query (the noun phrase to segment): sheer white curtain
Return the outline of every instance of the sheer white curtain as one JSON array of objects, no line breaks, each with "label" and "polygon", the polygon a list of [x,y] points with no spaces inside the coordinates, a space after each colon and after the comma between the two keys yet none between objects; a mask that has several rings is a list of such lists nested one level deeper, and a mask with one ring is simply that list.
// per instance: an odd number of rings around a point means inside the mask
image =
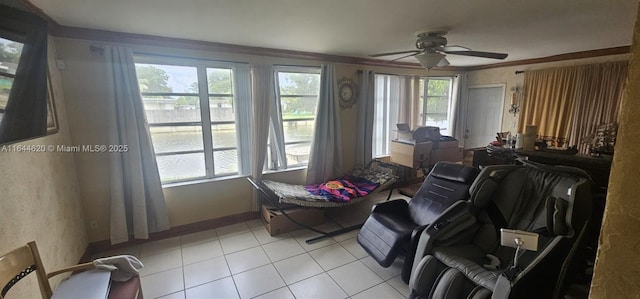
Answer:
[{"label": "sheer white curtain", "polygon": [[321,68],[321,77],[320,86],[314,131],[309,158],[306,181],[309,184],[322,182],[336,177],[343,174],[342,171],[343,161],[340,111],[337,94],[337,78],[335,72],[335,65],[331,64],[325,65],[324,63]]},{"label": "sheer white curtain", "polygon": [[104,51],[107,61],[108,81],[106,82],[109,93],[105,95],[104,101],[109,103],[108,113],[109,144],[128,145],[128,151],[124,153],[110,153],[110,189],[111,209],[110,232],[111,243],[115,244],[128,241],[130,233],[136,239],[147,239],[149,233],[170,229],[169,219],[167,215],[166,206],[148,125],[137,80],[132,51],[126,48],[117,46],[107,46]]},{"label": "sheer white curtain", "polygon": [[407,123],[413,129],[420,125],[421,125],[419,104],[420,98],[420,78],[416,76],[403,76],[399,77],[398,104],[398,116],[397,123]]},{"label": "sheer white curtain", "polygon": [[[251,174],[255,180],[259,182],[262,176],[264,167],[267,150],[267,145],[269,137],[269,126],[271,115],[271,107],[274,101],[274,74],[272,65],[255,65],[251,68],[252,118],[252,133],[251,138],[253,145],[251,160]],[[254,194],[252,206],[256,210],[260,207],[257,199],[257,194]]]},{"label": "sheer white curtain", "polygon": [[375,95],[375,72],[368,70],[361,70],[359,78],[359,92],[360,98],[358,104],[358,124],[356,138],[356,163],[362,165],[368,165],[374,156],[373,155],[373,142]]},{"label": "sheer white curtain", "polygon": [[271,136],[270,141],[270,161],[271,165],[267,166],[272,170],[285,169],[287,165],[285,144],[283,123],[282,110],[279,99],[280,97],[278,85],[278,78],[274,76],[274,71],[272,67],[271,74],[271,89],[273,96],[270,101],[270,123],[269,128]]},{"label": "sheer white curtain", "polygon": [[449,120],[449,133],[458,140],[460,146],[464,146],[467,108],[468,97],[467,74],[458,74],[453,80],[452,95],[451,116]]},{"label": "sheer white curtain", "polygon": [[393,130],[396,130],[396,126],[400,109],[399,105],[400,81],[399,76],[389,75],[375,75],[375,98],[373,140],[373,148],[374,156],[376,157],[389,155],[390,151],[390,143],[392,139],[396,137]]},{"label": "sheer white curtain", "polygon": [[254,129],[252,123],[255,118],[252,114],[251,83],[250,65],[242,64],[244,65],[235,65],[232,72],[233,76],[234,108],[236,116],[236,134],[238,157],[238,169],[240,175],[244,175],[251,174],[252,164],[252,157],[255,147],[255,143],[252,139]]},{"label": "sheer white curtain", "polygon": [[376,157],[389,155],[391,141],[397,137],[395,132],[398,123],[408,123],[412,130],[421,124],[420,115],[420,77],[414,76],[375,75],[375,97],[373,141],[373,152]]}]

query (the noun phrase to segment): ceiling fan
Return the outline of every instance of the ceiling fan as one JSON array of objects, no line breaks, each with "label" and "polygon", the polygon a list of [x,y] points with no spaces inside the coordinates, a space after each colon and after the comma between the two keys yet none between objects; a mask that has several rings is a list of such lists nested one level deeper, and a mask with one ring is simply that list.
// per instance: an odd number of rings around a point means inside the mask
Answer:
[{"label": "ceiling fan", "polygon": [[410,54],[391,60],[394,61],[408,57],[413,56],[426,68],[429,69],[433,67],[443,67],[449,65],[449,61],[445,58],[446,54],[460,55],[478,57],[497,59],[505,59],[509,54],[499,53],[475,51],[465,47],[459,46],[447,46],[447,39],[443,36],[448,33],[445,31],[431,31],[431,32],[418,33],[418,38],[415,45],[416,45],[417,50],[411,50],[376,54],[368,55],[371,57],[378,57],[391,55]]}]

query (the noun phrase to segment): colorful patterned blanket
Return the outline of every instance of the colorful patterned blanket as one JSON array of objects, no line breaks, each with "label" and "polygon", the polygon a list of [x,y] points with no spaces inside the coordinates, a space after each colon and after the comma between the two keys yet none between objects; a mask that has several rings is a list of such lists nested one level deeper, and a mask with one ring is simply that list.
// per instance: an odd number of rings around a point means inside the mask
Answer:
[{"label": "colorful patterned blanket", "polygon": [[[311,207],[338,207],[347,205],[356,202],[364,197],[368,194],[375,193],[381,185],[387,187],[397,179],[394,168],[382,167],[378,162],[372,162],[369,166],[365,167],[358,165],[349,173],[326,186],[327,182],[321,184],[317,184],[315,189],[320,189],[321,185],[325,185],[324,191],[315,193],[308,191],[306,187],[310,186],[297,185],[267,180],[263,180],[262,183],[277,196],[280,203],[285,203]],[[338,193],[338,197],[332,196]],[[344,180],[350,182],[345,184]],[[347,189],[341,189],[346,186]]]},{"label": "colorful patterned blanket", "polygon": [[340,202],[348,202],[353,198],[366,196],[378,187],[380,183],[375,183],[364,178],[356,177],[347,177],[345,178],[336,180],[332,180],[325,183],[309,185],[304,186],[305,190],[312,194],[322,196],[331,201]]}]

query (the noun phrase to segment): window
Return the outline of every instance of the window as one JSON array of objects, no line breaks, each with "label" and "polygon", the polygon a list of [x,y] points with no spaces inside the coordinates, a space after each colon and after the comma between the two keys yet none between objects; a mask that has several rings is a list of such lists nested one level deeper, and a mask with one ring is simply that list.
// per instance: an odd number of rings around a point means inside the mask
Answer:
[{"label": "window", "polygon": [[23,44],[12,40],[0,37],[0,121],[4,114],[8,102],[11,89],[22,51]]},{"label": "window", "polygon": [[[276,108],[279,118],[276,122],[272,118],[273,128],[270,134],[269,153],[272,169],[282,169],[294,166],[302,166],[308,163],[311,142],[313,135],[316,111],[320,86],[320,68],[292,67],[279,67],[275,69],[276,99]],[[284,151],[279,151],[278,148],[284,148]]]},{"label": "window", "polygon": [[[411,78],[392,75],[381,75],[379,74],[375,76],[375,99],[373,141],[372,139],[374,157],[386,156],[390,154],[390,147],[391,141],[397,137],[394,131],[398,122],[400,110],[400,102],[403,101],[415,102],[411,99],[407,99],[401,88],[406,82],[402,80],[411,80]],[[452,78],[422,77],[419,82],[420,98],[417,108],[410,115],[420,115],[419,125],[428,126],[439,126],[442,135],[450,135],[449,128],[449,121],[451,118],[451,110]],[[413,130],[415,125],[410,124]]]},{"label": "window", "polygon": [[391,134],[395,128],[397,123],[399,110],[399,87],[400,81],[398,76],[388,75],[375,75],[375,92],[374,123],[373,136],[372,140],[374,157],[386,156],[390,154],[390,142],[395,136]]},{"label": "window", "polygon": [[239,157],[239,126],[236,115],[239,108],[248,109],[248,93],[242,97],[238,96],[238,84],[248,88],[248,68],[239,69],[246,76],[241,76],[234,65],[211,62],[180,60],[175,62],[146,57],[136,57],[136,71],[151,134],[162,183],[232,175],[245,172],[241,168],[243,157]]},{"label": "window", "polygon": [[439,127],[442,135],[452,135],[449,131],[449,121],[451,118],[451,96],[452,78],[427,78],[429,77],[420,79],[420,95],[421,123],[426,126],[435,126]]}]

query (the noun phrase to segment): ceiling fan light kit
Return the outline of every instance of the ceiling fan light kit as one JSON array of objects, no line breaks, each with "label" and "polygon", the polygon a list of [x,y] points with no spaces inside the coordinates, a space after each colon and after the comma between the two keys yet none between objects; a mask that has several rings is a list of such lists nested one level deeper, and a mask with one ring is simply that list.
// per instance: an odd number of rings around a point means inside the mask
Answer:
[{"label": "ceiling fan light kit", "polygon": [[446,54],[498,59],[505,59],[509,54],[501,53],[474,51],[468,48],[460,46],[447,46],[447,40],[444,36],[448,32],[444,31],[433,31],[418,33],[418,38],[415,44],[417,50],[412,50],[375,54],[369,56],[373,57],[377,57],[404,54],[409,54],[392,60],[393,61],[399,60],[413,55],[420,63],[424,68],[429,69],[436,67],[444,67],[449,65],[449,61],[445,58]]},{"label": "ceiling fan light kit", "polygon": [[421,52],[423,53],[416,54],[414,57],[419,61],[421,65],[427,69],[430,69],[439,65],[442,60],[445,59],[445,55],[440,53],[433,53]]}]

